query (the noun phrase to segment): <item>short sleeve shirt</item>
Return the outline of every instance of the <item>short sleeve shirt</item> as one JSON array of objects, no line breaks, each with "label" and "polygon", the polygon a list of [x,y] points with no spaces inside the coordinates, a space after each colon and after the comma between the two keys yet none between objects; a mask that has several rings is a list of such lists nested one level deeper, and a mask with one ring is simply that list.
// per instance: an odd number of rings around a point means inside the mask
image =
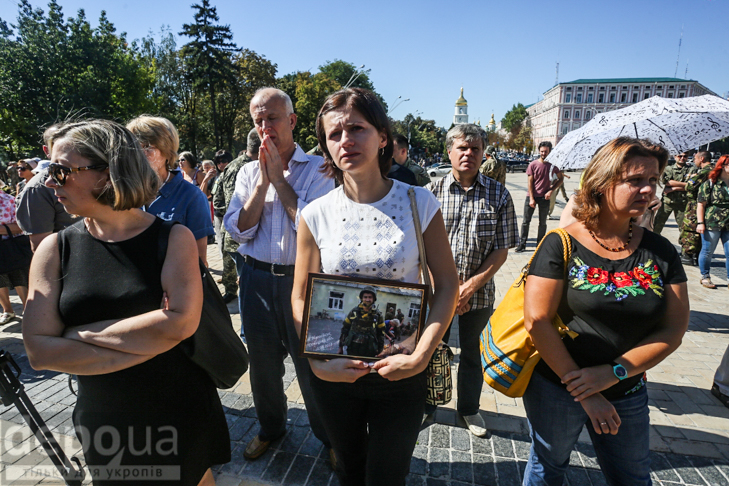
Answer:
[{"label": "short sleeve shirt", "polygon": [[538,159],[531,162],[527,168],[526,174],[533,177],[534,191],[534,197],[544,197],[547,192],[549,191],[551,186],[550,175],[552,165],[548,162],[542,162]]},{"label": "short sleeve shirt", "polygon": [[698,202],[706,204],[704,216],[705,224],[706,229],[714,231],[725,231],[729,230],[729,188],[721,179],[717,179],[716,183],[707,180],[700,186],[698,196]]},{"label": "short sleeve shirt", "polygon": [[172,170],[170,179],[160,189],[157,197],[152,203],[145,207],[146,211],[157,216],[166,221],[177,221],[191,230],[196,240],[209,236],[214,234],[210,210],[206,196],[199,188],[186,181],[179,170]]},{"label": "short sleeve shirt", "polygon": [[25,188],[16,201],[16,211],[17,223],[26,234],[36,234],[57,232],[74,223],[79,219],[68,214],[63,206],[54,195],[54,191],[43,184],[48,177],[47,170],[43,170],[29,181]]},{"label": "short sleeve shirt", "polygon": [[[321,254],[322,272],[329,274],[396,280],[413,283],[418,282],[420,277],[420,262],[417,241],[408,193],[409,185],[393,180],[393,185],[387,195],[379,201],[369,204],[355,203],[344,194],[342,185],[326,195],[308,204],[302,211],[302,215],[315,240]],[[439,210],[439,203],[433,194],[424,188],[414,187],[422,231],[426,231],[427,227]]]},{"label": "short sleeve shirt", "polygon": [[[625,259],[613,260],[604,258],[589,250],[572,237],[573,252],[567,268],[567,282],[558,311],[559,316],[568,327],[580,335],[574,339],[566,337],[562,340],[570,354],[580,368],[607,364],[634,347],[655,329],[666,314],[665,286],[683,282],[687,280],[678,252],[668,240],[649,231],[644,231],[642,239],[636,251]],[[548,235],[534,257],[528,274],[553,279],[564,280],[564,263],[561,238],[555,233]],[[639,375],[625,379],[601,393],[608,399],[614,399],[636,390],[644,384],[644,377]],[[536,371],[556,383],[560,383],[559,377],[542,361],[537,366]]]}]

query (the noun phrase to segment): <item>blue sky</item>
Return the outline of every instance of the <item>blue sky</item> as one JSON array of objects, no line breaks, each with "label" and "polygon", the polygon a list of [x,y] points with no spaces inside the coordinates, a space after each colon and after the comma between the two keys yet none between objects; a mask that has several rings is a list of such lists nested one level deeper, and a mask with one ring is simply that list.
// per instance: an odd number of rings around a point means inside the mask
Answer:
[{"label": "blue sky", "polygon": [[[471,119],[487,123],[493,110],[498,121],[516,102],[533,103],[555,83],[555,64],[559,61],[559,80],[563,82],[583,78],[640,77],[672,77],[675,73],[679,36],[684,29],[677,77],[683,78],[688,63],[688,76],[721,95],[729,92],[729,40],[722,25],[729,16],[729,0],[539,1],[398,1],[338,2],[210,0],[217,9],[221,23],[231,25],[236,45],[254,50],[277,64],[279,75],[299,70],[313,70],[328,60],[342,59],[371,69],[370,79],[391,106],[400,95],[411,100],[400,105],[391,115],[398,119],[418,110],[441,126],[449,127],[461,85],[464,89]],[[66,16],[74,15],[82,7],[93,25],[103,8],[120,33],[125,31],[129,40],[140,38],[167,25],[177,34],[183,24],[192,21],[192,1],[132,0],[98,1],[58,0]],[[0,0],[0,18],[13,24],[18,14],[15,0]],[[31,0],[32,5],[47,10],[47,1]],[[178,37],[178,46],[187,39]]]}]

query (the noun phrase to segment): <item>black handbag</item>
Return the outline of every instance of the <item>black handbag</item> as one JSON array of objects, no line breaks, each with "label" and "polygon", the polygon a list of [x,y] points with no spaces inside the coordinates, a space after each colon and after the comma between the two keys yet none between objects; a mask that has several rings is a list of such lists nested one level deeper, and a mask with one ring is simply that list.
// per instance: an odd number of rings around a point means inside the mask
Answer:
[{"label": "black handbag", "polygon": [[27,268],[30,264],[33,254],[30,243],[30,238],[26,235],[21,235],[13,237],[8,226],[3,224],[7,232],[11,237],[0,240],[0,274],[6,274],[13,271]]},{"label": "black handbag", "polygon": [[[212,276],[198,257],[204,297],[201,318],[198,328],[192,336],[180,343],[181,350],[195,363],[207,372],[217,388],[224,389],[232,388],[238,380],[248,369],[249,359],[247,349],[233,327],[229,312],[221,294]],[[180,223],[172,221],[165,221],[161,226],[159,235],[158,260],[163,263],[167,252],[169,236],[172,226]]]}]

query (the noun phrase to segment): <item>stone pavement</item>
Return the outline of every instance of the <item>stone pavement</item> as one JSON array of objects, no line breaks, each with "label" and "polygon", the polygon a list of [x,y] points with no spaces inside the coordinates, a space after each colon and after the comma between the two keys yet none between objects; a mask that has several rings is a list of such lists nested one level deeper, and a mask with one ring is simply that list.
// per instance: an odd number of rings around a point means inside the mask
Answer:
[{"label": "stone pavement", "polygon": [[[713,268],[713,278],[720,288],[711,291],[699,286],[699,271],[694,267],[688,267],[691,318],[690,327],[680,348],[662,363],[648,372],[651,422],[652,473],[655,485],[729,485],[729,410],[709,393],[714,372],[729,342],[729,313],[723,255],[716,254]],[[421,432],[412,462],[407,485],[520,485],[529,447],[528,428],[521,400],[505,397],[485,387],[481,396],[482,413],[492,434],[486,440],[472,437],[454,410],[455,400],[437,411],[433,422],[427,422]],[[311,433],[292,363],[287,359],[284,381],[289,402],[288,433],[257,461],[247,463],[242,456],[245,446],[258,430],[247,374],[232,390],[219,391],[230,429],[233,461],[215,470],[218,485],[338,485],[329,467],[327,452]],[[67,453],[82,455],[71,426],[71,414],[75,399],[68,387],[66,375],[53,372],[38,372],[31,370],[24,355],[19,321],[0,327],[0,347],[13,353],[23,369],[22,380],[29,395]],[[33,470],[49,470],[51,463],[14,408],[0,408],[0,484],[46,484],[54,481],[31,475]],[[587,435],[584,431],[572,456],[568,483],[573,486],[605,484]],[[512,253],[496,277],[498,302],[528,260],[530,253]],[[513,196],[520,221],[526,188],[526,177],[523,173],[507,174],[507,185]],[[209,250],[209,261],[214,273],[219,274],[222,264],[215,248]],[[671,219],[662,233],[675,243],[678,237],[675,223]],[[569,173],[568,194],[577,184],[579,173]],[[453,331],[450,343],[458,359],[458,333]],[[537,222],[536,214],[531,229],[533,237],[527,249],[532,249]],[[18,312],[20,308],[18,296],[12,296]],[[556,227],[557,221],[549,221],[549,228]],[[239,316],[234,316],[235,325],[240,326]]]}]

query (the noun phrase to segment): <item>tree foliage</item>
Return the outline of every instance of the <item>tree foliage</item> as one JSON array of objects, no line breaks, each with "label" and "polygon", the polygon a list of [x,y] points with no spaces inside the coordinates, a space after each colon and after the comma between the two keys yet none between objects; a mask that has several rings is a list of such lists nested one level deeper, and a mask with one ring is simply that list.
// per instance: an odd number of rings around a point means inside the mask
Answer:
[{"label": "tree foliage", "polygon": [[75,117],[99,117],[124,120],[136,114],[153,109],[154,103],[150,95],[154,82],[154,73],[135,44],[129,45],[123,35],[117,35],[113,25],[102,10],[98,27],[92,28],[83,10],[79,10],[77,16],[64,20],[62,10],[55,0],[50,1],[47,13],[40,9],[33,9],[28,0],[21,0],[16,25],[10,26],[0,19],[0,146],[11,159],[24,155],[41,155],[40,135],[45,127],[62,120]]},{"label": "tree foliage", "polygon": [[392,120],[392,124],[393,134],[401,134],[409,138],[411,147],[411,154],[418,156],[431,156],[444,150],[445,138],[445,130],[436,126],[435,121],[422,119],[420,116],[415,117],[411,114],[407,114],[402,120]]},{"label": "tree foliage", "polygon": [[218,95],[225,85],[235,84],[235,76],[231,53],[238,50],[232,39],[233,35],[228,25],[215,25],[219,20],[216,7],[211,7],[208,0],[202,0],[202,4],[195,4],[191,7],[196,11],[193,24],[184,24],[180,34],[193,39],[183,46],[180,53],[189,65],[186,74],[194,85],[207,90],[209,98],[211,119],[213,129],[214,141],[216,148],[222,148],[222,137],[218,117]]},{"label": "tree foliage", "polygon": [[504,117],[501,121],[502,128],[510,133],[515,126],[520,126],[524,120],[527,116],[526,108],[520,103],[512,106],[512,109],[507,112]]}]

